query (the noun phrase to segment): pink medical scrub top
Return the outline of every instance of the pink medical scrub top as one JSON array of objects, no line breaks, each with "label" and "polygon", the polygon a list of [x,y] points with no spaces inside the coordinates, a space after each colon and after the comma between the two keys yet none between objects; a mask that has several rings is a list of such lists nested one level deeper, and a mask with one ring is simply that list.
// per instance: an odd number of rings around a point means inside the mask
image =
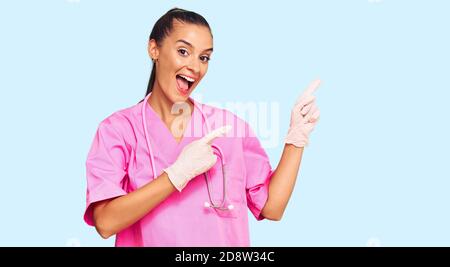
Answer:
[{"label": "pink medical scrub top", "polygon": [[[221,148],[225,158],[226,194],[226,206],[231,204],[235,207],[228,212],[205,207],[205,202],[209,201],[208,193],[204,174],[193,178],[181,192],[176,191],[134,224],[116,234],[115,246],[250,246],[247,207],[258,221],[265,218],[260,214],[268,198],[268,185],[273,171],[268,157],[254,133],[247,123],[229,111],[200,103],[191,98],[196,107],[188,121],[183,137],[179,143],[158,115],[147,102],[146,117],[149,138],[153,151],[157,174],[152,173],[151,160],[144,133],[142,111],[143,101],[131,107],[115,112],[100,123],[89,151],[86,163],[87,192],[86,199],[87,203],[84,218],[86,223],[93,226],[92,203],[124,195],[145,185],[161,174],[165,168],[175,162],[183,147],[205,135],[208,131],[201,112],[205,115],[212,130],[228,124],[234,126],[226,136],[216,138],[212,143]],[[210,170],[210,191],[214,203],[218,203],[222,200],[223,184],[220,159]]]}]

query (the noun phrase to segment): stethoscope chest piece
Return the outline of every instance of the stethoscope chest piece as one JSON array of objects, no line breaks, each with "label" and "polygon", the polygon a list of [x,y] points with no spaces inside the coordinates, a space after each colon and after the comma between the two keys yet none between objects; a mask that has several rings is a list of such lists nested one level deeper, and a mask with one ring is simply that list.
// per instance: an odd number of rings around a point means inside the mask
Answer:
[{"label": "stethoscope chest piece", "polygon": [[231,204],[226,207],[227,208],[215,207],[211,206],[210,202],[206,201],[204,204],[205,207],[208,208],[217,208],[223,210],[233,210],[234,208],[235,207]]}]

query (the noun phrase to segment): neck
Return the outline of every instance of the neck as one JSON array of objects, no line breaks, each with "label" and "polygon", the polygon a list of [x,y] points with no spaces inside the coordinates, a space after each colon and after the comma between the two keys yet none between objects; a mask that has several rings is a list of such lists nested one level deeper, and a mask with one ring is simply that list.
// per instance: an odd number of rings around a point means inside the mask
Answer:
[{"label": "neck", "polygon": [[[164,94],[162,90],[154,86],[154,87],[150,96],[148,100],[148,102],[156,113],[158,114],[163,121],[167,123],[171,123],[177,115],[178,116],[180,115],[178,114],[172,114],[171,110],[174,103]],[[190,100],[187,100],[188,105],[189,104],[191,108],[191,112],[193,111],[194,105]]]}]

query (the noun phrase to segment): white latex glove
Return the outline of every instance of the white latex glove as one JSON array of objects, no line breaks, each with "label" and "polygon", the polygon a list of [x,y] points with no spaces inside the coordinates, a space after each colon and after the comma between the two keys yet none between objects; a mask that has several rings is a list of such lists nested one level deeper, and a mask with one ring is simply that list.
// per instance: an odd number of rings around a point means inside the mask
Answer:
[{"label": "white latex glove", "polygon": [[308,145],[309,141],[309,135],[313,130],[318,121],[320,116],[320,112],[315,102],[316,98],[313,94],[316,90],[320,84],[320,80],[314,80],[310,85],[300,96],[297,100],[292,110],[291,115],[290,126],[287,135],[285,139],[285,143],[292,144],[298,147],[304,147]]},{"label": "white latex glove", "polygon": [[217,156],[213,154],[213,150],[211,146],[212,142],[216,138],[224,135],[231,129],[231,125],[227,125],[214,130],[202,138],[191,143],[185,146],[174,163],[163,171],[167,173],[170,180],[177,190],[181,192],[191,179],[209,170],[217,162]]}]

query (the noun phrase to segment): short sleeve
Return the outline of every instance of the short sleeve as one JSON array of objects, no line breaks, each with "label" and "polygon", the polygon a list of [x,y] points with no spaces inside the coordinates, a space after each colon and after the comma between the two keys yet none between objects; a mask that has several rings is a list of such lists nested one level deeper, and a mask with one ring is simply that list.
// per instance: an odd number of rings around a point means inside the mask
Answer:
[{"label": "short sleeve", "polygon": [[84,215],[84,219],[87,224],[93,226],[94,224],[91,204],[103,200],[125,195],[124,184],[124,179],[126,175],[126,168],[129,154],[122,134],[119,133],[119,126],[112,122],[115,120],[108,118],[100,123],[96,133],[86,160],[86,175],[87,181],[86,204],[86,209]]},{"label": "short sleeve", "polygon": [[243,149],[246,172],[246,194],[248,207],[258,221],[262,220],[266,217],[262,216],[261,212],[268,198],[268,190],[271,177],[273,171],[268,156],[251,128],[247,125],[246,127],[249,135],[244,138],[243,143]]}]

